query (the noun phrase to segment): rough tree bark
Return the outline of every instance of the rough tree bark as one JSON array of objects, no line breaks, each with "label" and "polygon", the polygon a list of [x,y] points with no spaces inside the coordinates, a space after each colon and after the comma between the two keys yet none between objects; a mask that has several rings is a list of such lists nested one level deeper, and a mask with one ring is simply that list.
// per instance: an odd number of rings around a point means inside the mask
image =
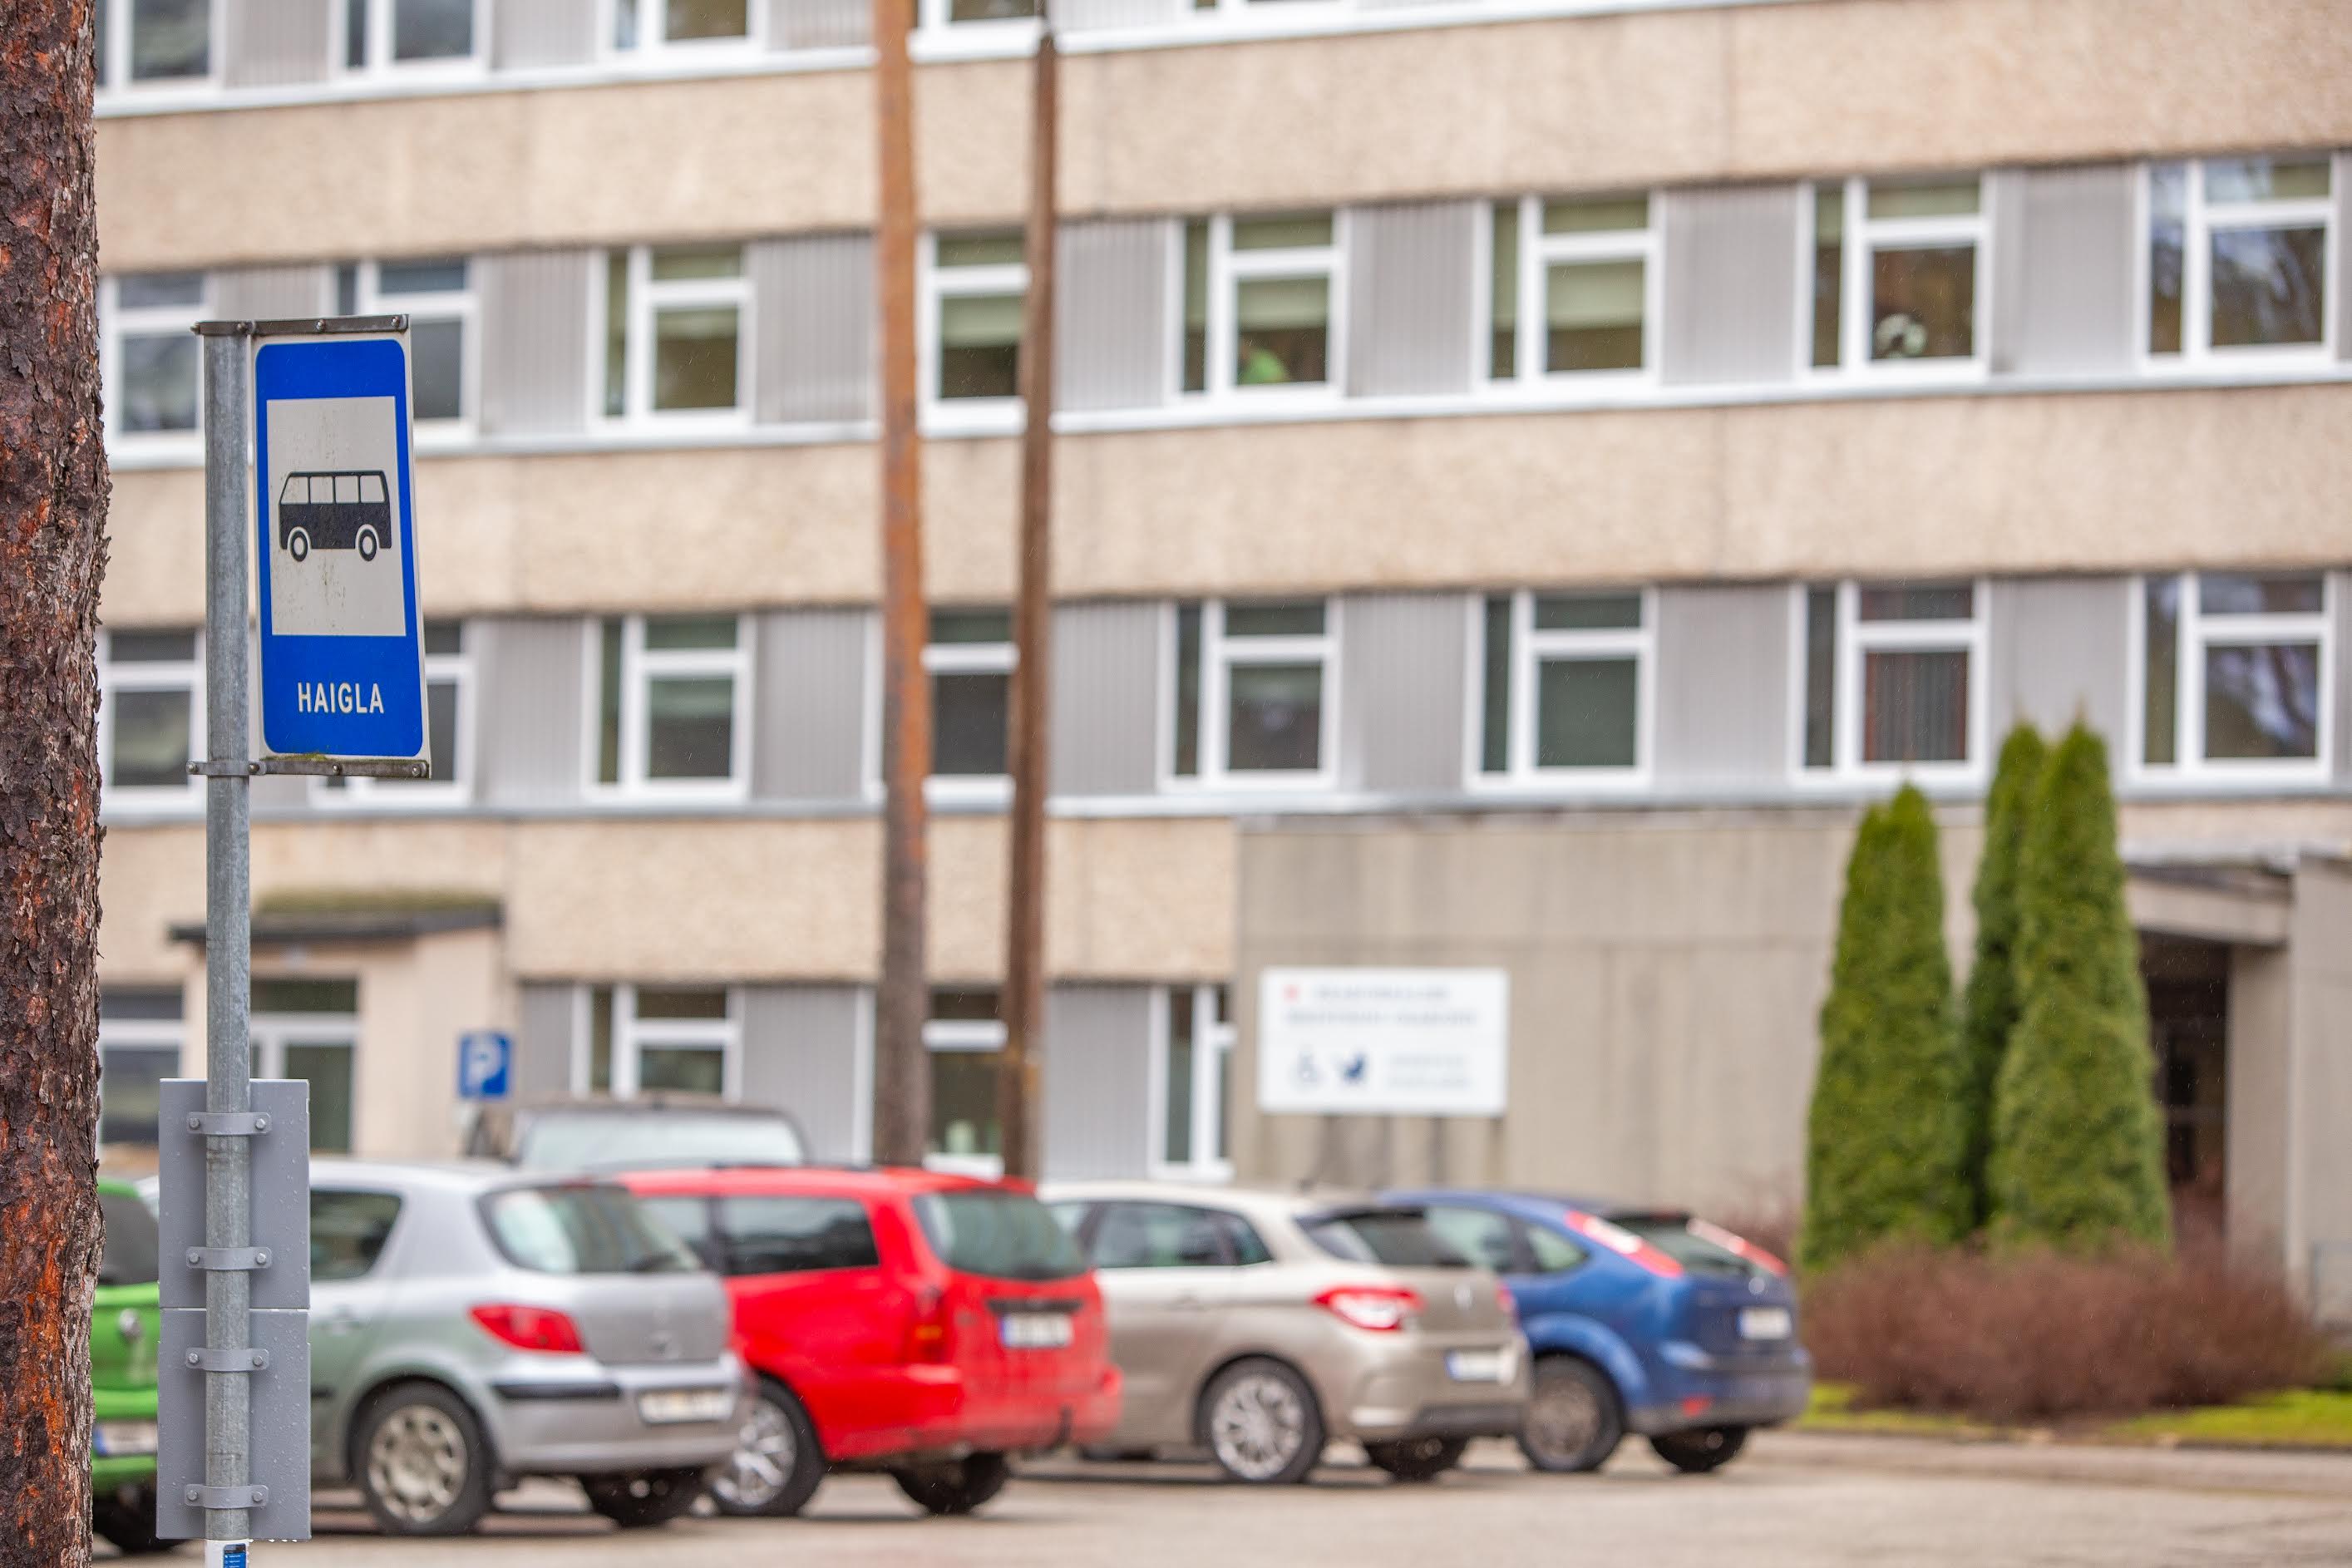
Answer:
[{"label": "rough tree bark", "polygon": [[101,1225],[96,1197],[96,965],[99,889],[96,618],[109,481],[102,443],[95,300],[97,239],[92,183],[93,0],[0,0],[0,1568],[81,1564],[89,1560],[89,1313]]}]

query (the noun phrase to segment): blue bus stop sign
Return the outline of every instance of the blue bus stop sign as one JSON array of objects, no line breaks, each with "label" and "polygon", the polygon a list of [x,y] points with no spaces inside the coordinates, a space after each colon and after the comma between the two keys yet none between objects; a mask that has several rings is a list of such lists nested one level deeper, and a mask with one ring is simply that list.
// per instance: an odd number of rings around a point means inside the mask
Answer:
[{"label": "blue bus stop sign", "polygon": [[461,1034],[458,1044],[458,1092],[464,1100],[503,1100],[509,1097],[512,1044],[510,1036],[498,1031],[474,1031]]},{"label": "blue bus stop sign", "polygon": [[266,757],[428,763],[429,737],[418,603],[410,450],[411,391],[408,344],[403,332],[349,332],[257,338],[254,363],[261,752]]}]

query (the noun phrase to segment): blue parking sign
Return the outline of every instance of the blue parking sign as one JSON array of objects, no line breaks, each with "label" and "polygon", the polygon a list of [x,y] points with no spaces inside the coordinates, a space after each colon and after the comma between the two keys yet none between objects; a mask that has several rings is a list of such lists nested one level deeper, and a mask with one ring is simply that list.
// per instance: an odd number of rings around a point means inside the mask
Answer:
[{"label": "blue parking sign", "polygon": [[458,1093],[463,1100],[502,1100],[509,1098],[513,1045],[509,1035],[497,1031],[473,1031],[460,1035],[458,1045]]},{"label": "blue parking sign", "polygon": [[254,361],[261,750],[270,757],[429,762],[429,727],[423,665],[411,481],[409,353],[404,332],[385,331],[258,338]]}]

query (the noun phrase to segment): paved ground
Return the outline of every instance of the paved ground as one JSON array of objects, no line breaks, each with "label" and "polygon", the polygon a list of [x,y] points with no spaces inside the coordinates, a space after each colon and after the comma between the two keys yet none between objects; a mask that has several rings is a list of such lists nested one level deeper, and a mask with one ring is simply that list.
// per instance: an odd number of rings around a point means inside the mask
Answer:
[{"label": "paved ground", "polygon": [[461,1543],[391,1542],[372,1535],[362,1513],[321,1508],[313,1543],[257,1549],[257,1563],[358,1568],[481,1563],[487,1568],[584,1568],[626,1563],[701,1568],[793,1561],[855,1568],[1051,1568],[1055,1564],[1238,1568],[1243,1564],[1393,1564],[1737,1563],[1741,1568],[1856,1564],[2278,1565],[2352,1563],[2352,1458],[2098,1450],[1771,1435],[1720,1476],[1676,1477],[1632,1444],[1601,1477],[1560,1479],[1528,1474],[1501,1445],[1475,1452],[1468,1468],[1433,1488],[1400,1487],[1364,1468],[1336,1463],[1307,1488],[1266,1492],[1216,1485],[1196,1466],[1098,1467],[1059,1461],[1033,1465],[983,1516],[969,1521],[919,1520],[886,1479],[831,1479],[805,1519],[771,1523],[693,1519],[651,1534],[621,1536],[582,1510],[563,1488],[534,1487],[482,1537]]}]

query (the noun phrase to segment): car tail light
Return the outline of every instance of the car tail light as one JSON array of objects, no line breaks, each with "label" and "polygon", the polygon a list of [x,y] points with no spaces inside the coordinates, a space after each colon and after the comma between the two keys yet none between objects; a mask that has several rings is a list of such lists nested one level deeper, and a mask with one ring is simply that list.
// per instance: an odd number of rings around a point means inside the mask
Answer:
[{"label": "car tail light", "polygon": [[1516,1300],[1507,1286],[1498,1279],[1496,1283],[1496,1298],[1497,1303],[1507,1321],[1515,1324],[1517,1321]]},{"label": "car tail light", "polygon": [[1412,1317],[1421,1312],[1423,1303],[1418,1294],[1408,1288],[1378,1286],[1349,1286],[1328,1289],[1315,1298],[1316,1302],[1358,1328],[1372,1331],[1394,1331],[1402,1329]]},{"label": "car tail light", "polygon": [[573,1321],[562,1311],[525,1305],[509,1304],[485,1304],[471,1309],[471,1319],[501,1342],[520,1350],[555,1353],[580,1353],[584,1349]]},{"label": "car tail light", "polygon": [[1737,1235],[1703,1220],[1693,1218],[1685,1226],[1692,1234],[1780,1277],[1786,1278],[1790,1272],[1788,1267],[1780,1258]]},{"label": "car tail light", "polygon": [[1680,1262],[1631,1231],[1598,1216],[1570,1208],[1565,1214],[1566,1222],[1579,1236],[1625,1257],[1653,1274],[1668,1279],[1680,1278],[1684,1271]]},{"label": "car tail light", "polygon": [[943,1292],[934,1286],[924,1286],[916,1295],[908,1332],[905,1360],[912,1363],[945,1363],[952,1359],[952,1308]]}]

